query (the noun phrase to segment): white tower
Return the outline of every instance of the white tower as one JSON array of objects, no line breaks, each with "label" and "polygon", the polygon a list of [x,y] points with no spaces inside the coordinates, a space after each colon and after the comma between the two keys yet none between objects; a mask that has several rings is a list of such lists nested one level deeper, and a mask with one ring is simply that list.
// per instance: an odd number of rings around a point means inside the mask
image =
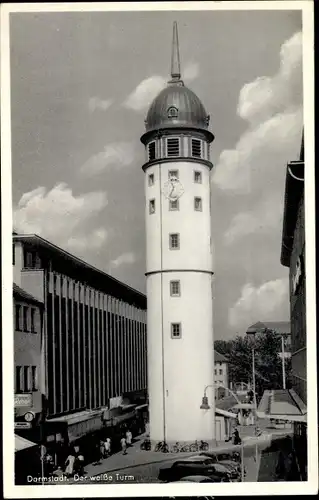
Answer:
[{"label": "white tower", "polygon": [[141,139],[146,149],[146,163],[142,166],[145,173],[147,272],[148,381],[149,391],[150,437],[153,444],[163,440],[169,445],[176,442],[185,443],[203,440],[211,444],[214,439],[214,393],[210,386],[206,392],[211,409],[200,409],[205,387],[212,383],[214,369],[213,344],[212,282],[213,276],[211,230],[210,173],[213,166],[209,159],[209,147],[215,136],[208,130],[209,118],[199,98],[181,81],[177,27],[174,22],[171,73],[171,79],[150,106],[145,122],[146,130]]}]

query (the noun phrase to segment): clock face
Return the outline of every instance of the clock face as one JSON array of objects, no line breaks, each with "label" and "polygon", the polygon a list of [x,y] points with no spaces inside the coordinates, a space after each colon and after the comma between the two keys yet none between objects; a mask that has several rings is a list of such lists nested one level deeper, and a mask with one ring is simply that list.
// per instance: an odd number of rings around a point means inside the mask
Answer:
[{"label": "clock face", "polygon": [[175,177],[171,177],[164,185],[163,192],[164,196],[168,199],[173,201],[179,199],[182,195],[184,193],[184,189],[180,181]]}]

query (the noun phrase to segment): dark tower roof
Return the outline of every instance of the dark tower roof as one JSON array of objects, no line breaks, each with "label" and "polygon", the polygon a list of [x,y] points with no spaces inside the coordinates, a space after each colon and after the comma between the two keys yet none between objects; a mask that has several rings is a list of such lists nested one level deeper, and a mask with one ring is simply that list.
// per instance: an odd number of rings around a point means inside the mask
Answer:
[{"label": "dark tower roof", "polygon": [[171,79],[168,83],[166,88],[162,90],[152,103],[150,107],[145,121],[146,133],[161,129],[184,128],[198,129],[206,131],[212,141],[214,136],[208,130],[209,118],[202,103],[195,93],[186,87],[181,78],[177,25],[178,23],[174,22],[173,31],[172,57],[171,60]]}]

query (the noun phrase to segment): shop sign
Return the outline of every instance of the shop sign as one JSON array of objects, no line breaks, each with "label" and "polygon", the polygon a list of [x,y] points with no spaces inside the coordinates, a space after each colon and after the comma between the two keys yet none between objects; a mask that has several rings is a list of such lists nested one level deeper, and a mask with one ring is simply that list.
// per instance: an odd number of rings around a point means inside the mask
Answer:
[{"label": "shop sign", "polygon": [[26,393],[28,394],[15,394],[14,397],[14,404],[15,408],[22,407],[31,407],[33,406],[32,399],[32,394],[30,393]]},{"label": "shop sign", "polygon": [[292,294],[295,295],[301,282],[301,280],[304,274],[304,266],[303,257],[301,254],[298,258],[292,279]]},{"label": "shop sign", "polygon": [[15,422],[14,427],[16,429],[30,429],[31,427],[31,423],[29,422]]}]

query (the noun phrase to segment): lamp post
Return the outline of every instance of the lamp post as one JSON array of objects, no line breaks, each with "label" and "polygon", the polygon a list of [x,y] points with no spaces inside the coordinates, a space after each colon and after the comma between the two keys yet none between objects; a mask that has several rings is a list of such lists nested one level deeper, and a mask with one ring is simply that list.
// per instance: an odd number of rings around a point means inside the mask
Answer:
[{"label": "lamp post", "polygon": [[[256,383],[255,362],[255,336],[257,332],[258,331],[253,331],[250,329],[245,333],[248,335],[252,335],[253,337],[252,352],[252,367],[253,389],[254,402],[255,416],[255,435],[257,438],[257,428],[258,430],[257,421],[257,408],[256,387]],[[256,441],[255,454],[256,468],[257,472],[259,470],[258,463],[258,445]]]},{"label": "lamp post", "polygon": [[[207,410],[211,408],[208,403],[207,390],[209,388],[213,388],[222,387],[230,393],[235,399],[238,404],[240,404],[240,401],[235,393],[230,389],[221,385],[222,384],[211,384],[206,386],[204,390],[204,394],[202,398],[202,403],[200,407],[200,409],[202,409]],[[244,453],[243,442],[241,439],[241,479],[243,483],[244,481]]]}]

